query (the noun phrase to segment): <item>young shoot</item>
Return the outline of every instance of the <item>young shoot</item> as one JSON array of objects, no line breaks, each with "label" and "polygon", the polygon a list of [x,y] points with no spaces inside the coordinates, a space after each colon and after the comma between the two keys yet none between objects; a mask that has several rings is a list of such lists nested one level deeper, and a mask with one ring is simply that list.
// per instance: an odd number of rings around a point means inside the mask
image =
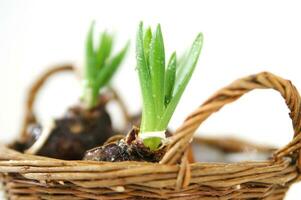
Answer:
[{"label": "young shoot", "polygon": [[95,49],[93,39],[94,26],[94,22],[92,22],[91,26],[86,39],[86,52],[83,83],[83,91],[82,100],[84,104],[87,108],[92,108],[96,106],[98,102],[99,95],[100,89],[104,87],[110,81],[112,77],[119,67],[121,63],[124,58],[129,46],[129,42],[115,55],[111,57],[111,53],[114,39],[112,35],[105,31],[100,34],[99,43]]},{"label": "young shoot", "polygon": [[143,141],[144,145],[150,148],[151,151],[158,149],[160,145],[165,138],[165,132],[169,122],[181,97],[192,75],[198,60],[201,50],[203,42],[203,37],[202,32],[198,34],[187,54],[178,61],[175,51],[171,56],[167,64],[165,62],[165,55],[163,38],[160,25],[160,23],[154,32],[151,31],[151,27],[144,30],[142,21],[138,28],[136,44],[136,51],[137,67],[142,95],[143,106],[142,111],[142,118],[139,136]]}]

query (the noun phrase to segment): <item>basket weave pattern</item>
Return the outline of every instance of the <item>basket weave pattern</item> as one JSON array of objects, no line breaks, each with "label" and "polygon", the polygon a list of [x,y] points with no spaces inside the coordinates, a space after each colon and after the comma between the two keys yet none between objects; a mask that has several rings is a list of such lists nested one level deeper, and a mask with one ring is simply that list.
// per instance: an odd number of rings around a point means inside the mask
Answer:
[{"label": "basket weave pattern", "polygon": [[[129,199],[186,199],[192,200],[196,199],[209,200],[244,199],[254,199],[279,200],[283,198],[290,185],[300,180],[301,159],[300,152],[301,144],[300,97],[298,92],[291,82],[270,73],[265,72],[237,80],[228,86],[220,90],[191,114],[177,130],[175,135],[171,139],[167,152],[160,163],[132,162],[121,162],[117,163],[82,161],[65,161],[18,153],[4,146],[0,146],[0,172],[5,191],[9,199]],[[265,161],[253,161],[234,163],[206,163],[200,162],[188,163],[188,147],[195,131],[212,113],[216,112],[225,105],[232,102],[253,89],[273,89],[278,91],[284,99],[290,111],[294,132],[294,138],[288,145],[274,153],[273,157]]]}]

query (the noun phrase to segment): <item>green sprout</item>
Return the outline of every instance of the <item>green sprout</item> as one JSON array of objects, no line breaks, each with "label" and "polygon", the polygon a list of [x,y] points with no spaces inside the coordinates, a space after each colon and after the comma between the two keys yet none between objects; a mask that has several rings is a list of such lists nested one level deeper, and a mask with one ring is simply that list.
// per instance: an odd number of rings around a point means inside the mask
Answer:
[{"label": "green sprout", "polygon": [[[143,29],[143,23],[141,22],[138,29],[136,44],[136,51],[137,67],[139,78],[142,95],[143,106],[142,111],[142,118],[140,128],[140,136],[149,132],[165,131],[179,101],[192,75],[197,63],[202,48],[203,40],[202,32],[198,34],[191,47],[187,53],[178,60],[175,52],[173,52],[166,67],[165,64],[165,55],[164,44],[160,24],[157,26],[156,31],[152,33],[151,28]],[[148,137],[143,140],[144,145],[153,150],[157,150],[162,142],[162,137]]]},{"label": "green sprout", "polygon": [[100,34],[100,38],[98,47],[94,48],[93,36],[94,28],[94,22],[92,22],[90,29],[87,36],[86,43],[86,56],[84,72],[84,78],[83,93],[82,100],[87,108],[92,108],[96,106],[98,102],[100,89],[107,85],[110,80],[119,67],[121,63],[124,58],[129,46],[129,41],[116,55],[112,56],[111,55],[114,37],[105,31]]}]

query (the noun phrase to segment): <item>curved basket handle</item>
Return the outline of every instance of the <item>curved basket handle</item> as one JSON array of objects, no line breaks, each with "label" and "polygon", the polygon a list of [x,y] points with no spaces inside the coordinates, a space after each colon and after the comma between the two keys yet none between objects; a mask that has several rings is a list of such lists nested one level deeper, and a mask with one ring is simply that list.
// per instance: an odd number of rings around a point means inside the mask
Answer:
[{"label": "curved basket handle", "polygon": [[[65,64],[67,65],[61,65],[53,67],[47,70],[42,74],[40,76],[32,85],[30,88],[26,101],[25,108],[25,113],[22,126],[21,128],[20,139],[21,141],[26,139],[27,133],[27,129],[29,125],[36,122],[36,117],[33,108],[36,101],[36,98],[38,93],[42,88],[50,77],[56,74],[64,72],[70,72],[74,73],[76,72],[76,68],[70,64]],[[125,104],[119,96],[117,92],[111,87],[109,87],[109,90],[112,94],[112,99],[113,99],[117,102],[120,107],[124,117],[127,122],[131,119],[129,113]]]},{"label": "curved basket handle", "polygon": [[283,79],[269,72],[263,72],[258,74],[249,76],[238,80],[220,90],[199,107],[198,109],[189,115],[181,126],[176,130],[176,134],[171,138],[171,142],[167,152],[161,161],[161,163],[169,164],[176,163],[186,150],[190,142],[193,138],[194,133],[201,124],[212,114],[220,110],[223,106],[236,100],[246,93],[254,89],[272,89],[276,90],[281,94],[290,110],[290,117],[292,120],[294,131],[294,139],[285,147],[277,151],[273,157],[278,158],[299,152],[299,161],[298,165],[301,170],[301,155],[299,150],[301,147],[301,136],[300,132],[301,128],[301,118],[300,105],[301,101],[299,93],[289,80]]},{"label": "curved basket handle", "polygon": [[21,140],[25,139],[27,134],[27,129],[29,125],[36,122],[36,118],[35,114],[33,110],[34,104],[36,102],[36,98],[38,93],[41,89],[42,87],[51,76],[55,74],[67,71],[71,71],[72,72],[74,71],[74,67],[72,65],[66,64],[68,65],[62,65],[53,67],[47,70],[42,74],[40,76],[31,86],[28,93],[25,105],[25,112],[21,129],[21,133],[20,135]]}]

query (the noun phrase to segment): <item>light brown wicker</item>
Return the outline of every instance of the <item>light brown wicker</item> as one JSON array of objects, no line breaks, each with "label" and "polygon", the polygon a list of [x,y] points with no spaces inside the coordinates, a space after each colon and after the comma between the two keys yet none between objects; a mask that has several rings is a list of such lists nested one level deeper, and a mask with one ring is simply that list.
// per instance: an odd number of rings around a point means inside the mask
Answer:
[{"label": "light brown wicker", "polygon": [[[301,138],[300,130],[301,126],[300,119],[300,97],[295,87],[289,81],[269,73],[265,72],[240,79],[220,90],[191,114],[177,130],[175,135],[171,139],[168,150],[160,163],[132,162],[121,162],[117,163],[82,161],[66,161],[22,154],[2,146],[0,150],[0,170],[5,191],[9,199],[136,199],[167,199],[190,200],[194,199],[209,200],[244,199],[258,199],[275,200],[283,198],[290,185],[300,180],[301,158],[300,154]],[[288,145],[272,154],[270,158],[264,161],[251,161],[235,163],[208,163],[202,162],[188,163],[187,156],[189,142],[193,139],[193,134],[203,121],[207,119],[211,114],[221,109],[224,105],[232,102],[253,89],[274,89],[280,92],[290,110],[290,116],[292,120],[295,134],[293,140]],[[271,149],[242,143],[236,140],[225,140],[225,144],[217,140],[202,140],[202,142],[213,144],[226,152],[243,150],[244,146],[262,151],[271,151]],[[230,148],[235,145],[239,148]]]}]

